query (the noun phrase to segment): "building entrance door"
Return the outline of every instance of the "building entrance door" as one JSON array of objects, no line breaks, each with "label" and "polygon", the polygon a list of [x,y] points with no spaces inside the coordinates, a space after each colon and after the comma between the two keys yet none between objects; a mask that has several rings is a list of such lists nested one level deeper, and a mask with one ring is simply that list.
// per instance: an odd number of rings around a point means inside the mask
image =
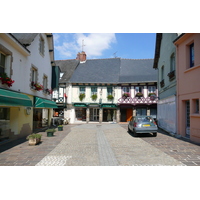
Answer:
[{"label": "building entrance door", "polygon": [[90,121],[99,121],[99,108],[90,108]]},{"label": "building entrance door", "polygon": [[186,101],[186,137],[190,137],[190,101]]}]

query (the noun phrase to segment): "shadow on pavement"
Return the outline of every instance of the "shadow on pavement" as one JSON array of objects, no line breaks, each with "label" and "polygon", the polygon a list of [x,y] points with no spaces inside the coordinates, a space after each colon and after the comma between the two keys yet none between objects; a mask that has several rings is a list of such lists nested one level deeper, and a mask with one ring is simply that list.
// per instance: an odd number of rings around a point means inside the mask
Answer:
[{"label": "shadow on pavement", "polygon": [[27,137],[25,137],[12,141],[8,142],[4,144],[1,144],[0,147],[0,153],[7,150],[12,148],[27,141],[26,138]]}]

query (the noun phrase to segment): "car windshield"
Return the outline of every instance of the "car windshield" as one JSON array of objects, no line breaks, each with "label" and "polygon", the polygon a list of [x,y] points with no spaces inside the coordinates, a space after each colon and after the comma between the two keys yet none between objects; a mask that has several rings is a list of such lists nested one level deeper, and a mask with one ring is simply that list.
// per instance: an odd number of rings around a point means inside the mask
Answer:
[{"label": "car windshield", "polygon": [[141,116],[137,118],[137,122],[142,123],[153,123],[154,121],[152,117],[148,116]]}]

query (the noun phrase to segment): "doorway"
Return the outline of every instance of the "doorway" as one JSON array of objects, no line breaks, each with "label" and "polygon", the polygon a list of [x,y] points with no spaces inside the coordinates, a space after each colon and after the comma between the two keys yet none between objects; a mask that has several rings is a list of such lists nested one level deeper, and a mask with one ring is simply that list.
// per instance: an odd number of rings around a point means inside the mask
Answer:
[{"label": "doorway", "polygon": [[131,108],[121,108],[120,110],[121,114],[121,118],[120,121],[122,122],[126,122],[130,121],[131,118],[133,114],[133,109]]},{"label": "doorway", "polygon": [[190,101],[186,101],[186,105],[185,103],[186,109],[186,137],[190,138]]},{"label": "doorway", "polygon": [[99,121],[99,108],[90,108],[90,121]]}]

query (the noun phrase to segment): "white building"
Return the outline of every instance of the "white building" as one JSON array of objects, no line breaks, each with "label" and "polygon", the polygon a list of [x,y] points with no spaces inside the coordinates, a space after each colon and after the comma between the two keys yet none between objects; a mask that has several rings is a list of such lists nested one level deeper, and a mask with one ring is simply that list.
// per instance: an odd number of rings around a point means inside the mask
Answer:
[{"label": "white building", "polygon": [[[83,122],[125,122],[129,121],[132,115],[140,115],[144,114],[153,115],[156,119],[157,103],[157,99],[150,99],[149,95],[152,93],[157,97],[157,71],[153,69],[153,59],[123,59],[119,58],[101,59],[90,59],[86,60],[86,56],[85,52],[82,52],[77,55],[77,59],[71,60],[55,61],[57,66],[58,64],[61,69],[60,87],[62,84],[62,87],[57,98],[57,105],[65,103],[65,108],[60,108],[59,112],[64,114],[64,118],[70,118],[70,123]],[[141,93],[142,97],[136,97]],[[127,98],[123,96],[127,94]],[[63,100],[60,103],[59,100]]]},{"label": "white building", "polygon": [[[14,34],[0,33],[0,53],[1,57],[0,72],[0,113],[1,133],[0,137],[1,141],[8,141],[26,136],[39,128],[46,126],[50,123],[53,112],[52,108],[56,107],[55,103],[51,101],[52,77],[52,67],[54,58],[53,47],[53,37],[51,33],[44,34],[42,33],[16,33]],[[5,77],[8,77],[14,80],[12,86],[5,82]]]}]

